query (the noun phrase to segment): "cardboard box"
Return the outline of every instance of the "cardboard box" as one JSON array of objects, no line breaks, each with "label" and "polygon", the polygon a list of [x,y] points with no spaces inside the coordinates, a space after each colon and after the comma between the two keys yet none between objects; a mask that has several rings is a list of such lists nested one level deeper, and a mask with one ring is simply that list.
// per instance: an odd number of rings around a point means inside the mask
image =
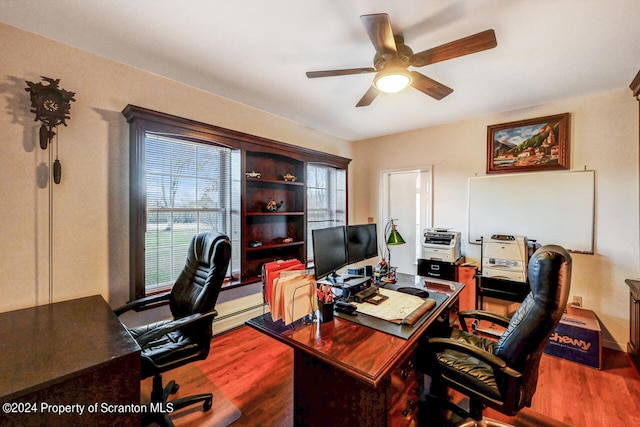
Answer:
[{"label": "cardboard box", "polygon": [[571,306],[568,306],[566,311],[555,330],[551,335],[544,351],[547,354],[565,359],[597,369],[601,369],[601,328],[598,319],[593,311]]},{"label": "cardboard box", "polygon": [[482,310],[483,310],[509,317],[513,315],[520,305],[520,303],[503,300],[498,299],[490,297],[483,297]]}]

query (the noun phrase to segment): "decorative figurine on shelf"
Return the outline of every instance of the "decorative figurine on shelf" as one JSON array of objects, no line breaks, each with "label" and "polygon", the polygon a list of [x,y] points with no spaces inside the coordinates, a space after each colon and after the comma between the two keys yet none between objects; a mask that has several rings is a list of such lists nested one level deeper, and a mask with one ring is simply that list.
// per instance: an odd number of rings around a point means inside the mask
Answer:
[{"label": "decorative figurine on shelf", "polygon": [[272,243],[277,245],[282,244],[284,244],[293,243],[294,239],[291,237],[277,237],[272,240]]},{"label": "decorative figurine on shelf", "polygon": [[278,211],[283,204],[283,200],[278,203],[274,200],[272,199],[266,204],[265,209],[268,212],[274,212]]},{"label": "decorative figurine on shelf", "polygon": [[261,174],[260,172],[252,171],[250,172],[246,172],[245,175],[248,178],[261,178]]},{"label": "decorative figurine on shelf", "polygon": [[286,181],[295,182],[297,179],[297,177],[289,173],[282,175],[284,181]]}]

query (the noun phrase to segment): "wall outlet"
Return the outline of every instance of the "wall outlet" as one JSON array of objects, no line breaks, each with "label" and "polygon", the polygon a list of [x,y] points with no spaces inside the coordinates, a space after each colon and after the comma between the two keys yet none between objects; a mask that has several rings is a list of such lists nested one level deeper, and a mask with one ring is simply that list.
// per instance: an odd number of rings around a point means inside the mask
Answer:
[{"label": "wall outlet", "polygon": [[582,297],[580,296],[575,296],[574,294],[571,304],[572,305],[576,307],[582,307]]}]

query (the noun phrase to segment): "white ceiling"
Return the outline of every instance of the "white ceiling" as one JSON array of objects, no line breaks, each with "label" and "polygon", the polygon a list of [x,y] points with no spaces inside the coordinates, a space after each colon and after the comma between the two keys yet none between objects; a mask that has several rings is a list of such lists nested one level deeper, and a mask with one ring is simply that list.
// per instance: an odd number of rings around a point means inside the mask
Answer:
[{"label": "white ceiling", "polygon": [[[559,99],[627,87],[640,68],[640,0],[408,0],[402,1],[352,0],[0,0],[0,21],[234,100],[348,140],[358,140],[546,103]],[[380,94],[369,107],[354,107],[372,83],[374,74],[308,79],[305,71],[366,67],[371,66],[375,51],[360,21],[360,14],[388,13],[395,33],[404,35],[406,42],[416,53],[493,27],[498,43],[497,48],[415,69],[455,90],[440,102],[411,88],[397,94]]]}]

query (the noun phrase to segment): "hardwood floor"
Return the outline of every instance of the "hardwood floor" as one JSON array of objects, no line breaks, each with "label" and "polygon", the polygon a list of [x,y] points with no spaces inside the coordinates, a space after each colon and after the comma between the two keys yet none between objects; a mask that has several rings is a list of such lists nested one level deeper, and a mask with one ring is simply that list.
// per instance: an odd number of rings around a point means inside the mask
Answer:
[{"label": "hardwood floor", "polygon": [[[489,417],[521,425],[537,425],[525,423],[524,419],[540,414],[576,427],[585,425],[606,427],[640,425],[640,375],[632,366],[626,353],[605,349],[603,351],[603,370],[597,370],[564,360],[544,355],[541,364],[537,391],[534,397],[532,408],[521,411],[520,417],[510,418],[490,410],[484,412]],[[209,378],[242,412],[242,416],[232,426],[267,426],[288,427],[293,425],[293,351],[288,347],[248,327],[244,326],[213,338],[211,353],[207,360],[196,363]],[[181,384],[186,387],[197,388],[196,384]]]},{"label": "hardwood floor", "polygon": [[243,326],[214,337],[211,344],[211,353],[205,361],[197,362],[200,368],[210,379],[242,412],[241,418],[233,423],[233,427],[278,426],[293,426],[293,349],[247,326]]}]

